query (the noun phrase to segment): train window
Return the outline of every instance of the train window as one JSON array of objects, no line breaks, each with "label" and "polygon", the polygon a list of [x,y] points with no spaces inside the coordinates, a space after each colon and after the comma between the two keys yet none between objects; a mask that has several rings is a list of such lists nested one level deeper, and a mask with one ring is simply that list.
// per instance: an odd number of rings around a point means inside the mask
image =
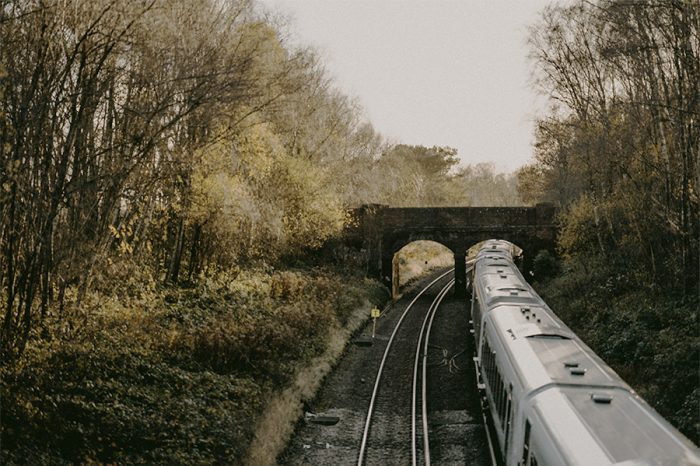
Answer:
[{"label": "train window", "polygon": [[526,421],[523,446],[522,459],[522,464],[525,465],[529,455],[529,443],[531,430],[531,426],[529,420]]},{"label": "train window", "polygon": [[[485,335],[484,344],[482,350],[482,377],[486,376],[486,383],[488,386],[492,396],[495,396],[495,360],[494,353],[491,349],[488,341],[488,337]],[[485,328],[485,334],[486,335],[486,326]]]},{"label": "train window", "polygon": [[501,425],[505,430],[505,425],[506,417],[508,406],[508,396],[507,389],[504,382],[503,384],[501,394],[501,406],[500,417]]},{"label": "train window", "polygon": [[[485,374],[489,383],[491,382],[490,368],[491,360],[491,352],[487,337],[484,337],[484,343],[482,349],[482,362],[481,366],[482,372],[482,376]],[[484,330],[485,336],[487,328],[485,326]]]},{"label": "train window", "polygon": [[500,388],[501,384],[500,383],[500,379],[499,381],[497,376],[496,379],[494,395],[494,396],[496,411],[500,417],[500,402],[501,392]]},{"label": "train window", "polygon": [[496,411],[500,419],[501,407],[501,384],[500,380],[497,375],[496,380],[496,386],[495,384],[496,389],[494,395]]},{"label": "train window", "polygon": [[493,407],[496,412],[495,417],[502,430],[508,435],[512,413],[512,400],[510,394],[512,390],[512,385],[507,386],[502,377],[496,361],[496,353],[490,349],[487,335],[485,336],[482,351],[482,359],[481,364],[482,376],[486,377],[485,383],[489,390]]}]

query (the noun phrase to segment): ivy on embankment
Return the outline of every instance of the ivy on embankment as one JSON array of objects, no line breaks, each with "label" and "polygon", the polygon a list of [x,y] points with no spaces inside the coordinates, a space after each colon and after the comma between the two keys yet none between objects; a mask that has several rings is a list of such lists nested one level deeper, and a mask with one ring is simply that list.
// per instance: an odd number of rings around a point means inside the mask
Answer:
[{"label": "ivy on embankment", "polygon": [[219,274],[190,289],[153,287],[129,298],[93,294],[84,299],[82,307],[48,319],[44,338],[39,331],[19,361],[0,367],[0,396],[2,412],[2,464],[66,464],[87,463],[150,464],[239,464],[244,457],[256,423],[270,394],[287,384],[296,369],[324,350],[325,336],[333,326],[342,326],[352,311],[368,300],[377,304],[387,297],[378,283],[339,275],[337,271],[315,269],[303,271],[245,271],[235,275]]},{"label": "ivy on embankment", "polygon": [[[700,424],[697,414],[700,410],[700,381],[697,368],[700,364],[700,342],[697,337],[700,300],[697,294],[660,288],[643,280],[643,271],[615,258],[590,255],[584,258],[572,258],[565,262],[563,269],[555,278],[543,278],[535,287],[555,313],[654,408],[696,444],[700,441]],[[546,277],[556,271],[550,270],[553,263],[541,255],[535,263],[536,270],[539,262],[540,270],[535,276]]]}]

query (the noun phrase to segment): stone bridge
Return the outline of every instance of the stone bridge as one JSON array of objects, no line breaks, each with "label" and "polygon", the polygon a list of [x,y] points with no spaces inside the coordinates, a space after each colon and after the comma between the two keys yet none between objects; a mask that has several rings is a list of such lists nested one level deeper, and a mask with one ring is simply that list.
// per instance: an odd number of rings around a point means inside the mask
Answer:
[{"label": "stone bridge", "polygon": [[539,204],[534,207],[455,207],[433,208],[396,208],[380,205],[366,205],[356,211],[358,233],[363,236],[365,247],[369,252],[367,276],[381,279],[384,284],[391,288],[395,296],[398,289],[398,280],[394,258],[396,253],[407,244],[417,240],[432,240],[445,246],[453,252],[455,261],[455,293],[462,297],[466,292],[466,270],[465,259],[467,250],[476,243],[489,239],[503,239],[511,242],[523,249],[524,260],[521,266],[525,272],[531,270],[532,260],[541,249],[554,250],[557,228],[555,224],[555,208],[549,204]]}]

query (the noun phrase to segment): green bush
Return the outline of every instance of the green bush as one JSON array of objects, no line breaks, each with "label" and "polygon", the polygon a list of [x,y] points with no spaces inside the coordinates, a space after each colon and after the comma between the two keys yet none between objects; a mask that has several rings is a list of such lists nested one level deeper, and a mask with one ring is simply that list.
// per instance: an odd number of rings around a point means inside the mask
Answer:
[{"label": "green bush", "polygon": [[90,348],[70,344],[43,360],[43,364],[10,374],[3,373],[3,457],[7,464],[64,464],[88,462],[135,464],[210,464],[212,458],[235,457],[238,443],[251,435],[241,428],[239,417],[247,413],[250,417],[262,402],[260,384],[250,379],[225,377],[204,371],[195,372],[178,369],[150,355],[121,348],[121,355],[111,347],[99,346]]},{"label": "green bush", "polygon": [[559,269],[559,265],[556,258],[547,250],[540,250],[533,260],[533,269],[534,277],[538,280],[543,280],[551,277],[557,274]]}]

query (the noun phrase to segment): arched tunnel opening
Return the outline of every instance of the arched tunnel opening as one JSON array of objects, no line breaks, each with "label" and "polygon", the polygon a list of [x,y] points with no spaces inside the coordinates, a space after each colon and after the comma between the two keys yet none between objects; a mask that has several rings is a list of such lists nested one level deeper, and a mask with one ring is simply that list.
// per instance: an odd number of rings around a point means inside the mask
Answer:
[{"label": "arched tunnel opening", "polygon": [[428,240],[415,240],[403,246],[393,255],[392,262],[392,272],[391,281],[392,295],[395,299],[400,295],[404,287],[409,283],[431,270],[454,266],[454,255],[451,249],[440,243]]},{"label": "arched tunnel opening", "polygon": [[[457,297],[463,298],[467,296],[467,275],[468,263],[483,244],[490,239],[497,239],[512,246],[511,253],[514,261],[526,277],[530,277],[526,271],[531,265],[531,257],[529,262],[524,249],[508,239],[490,238],[474,242],[468,241],[459,245],[452,243],[449,247],[439,242],[430,240],[415,240],[401,246],[393,255],[386,258],[391,260],[390,273],[385,276],[385,283],[390,286],[393,298],[397,300],[407,283],[428,272],[440,268],[455,267],[455,281],[454,292]],[[389,271],[388,262],[384,268]]]},{"label": "arched tunnel opening", "polygon": [[457,263],[455,293],[466,296],[466,268],[462,266],[468,248],[482,240],[500,238],[515,243],[525,251],[521,264],[521,269],[526,277],[532,277],[533,262],[539,250],[547,249],[552,257],[556,255],[555,242],[557,233],[556,208],[547,204],[539,204],[534,207],[486,207],[398,208],[379,206],[366,210],[361,222],[361,230],[366,240],[366,248],[368,252],[367,275],[379,279],[392,290],[394,254],[412,241],[431,240],[446,246],[452,251]]}]

